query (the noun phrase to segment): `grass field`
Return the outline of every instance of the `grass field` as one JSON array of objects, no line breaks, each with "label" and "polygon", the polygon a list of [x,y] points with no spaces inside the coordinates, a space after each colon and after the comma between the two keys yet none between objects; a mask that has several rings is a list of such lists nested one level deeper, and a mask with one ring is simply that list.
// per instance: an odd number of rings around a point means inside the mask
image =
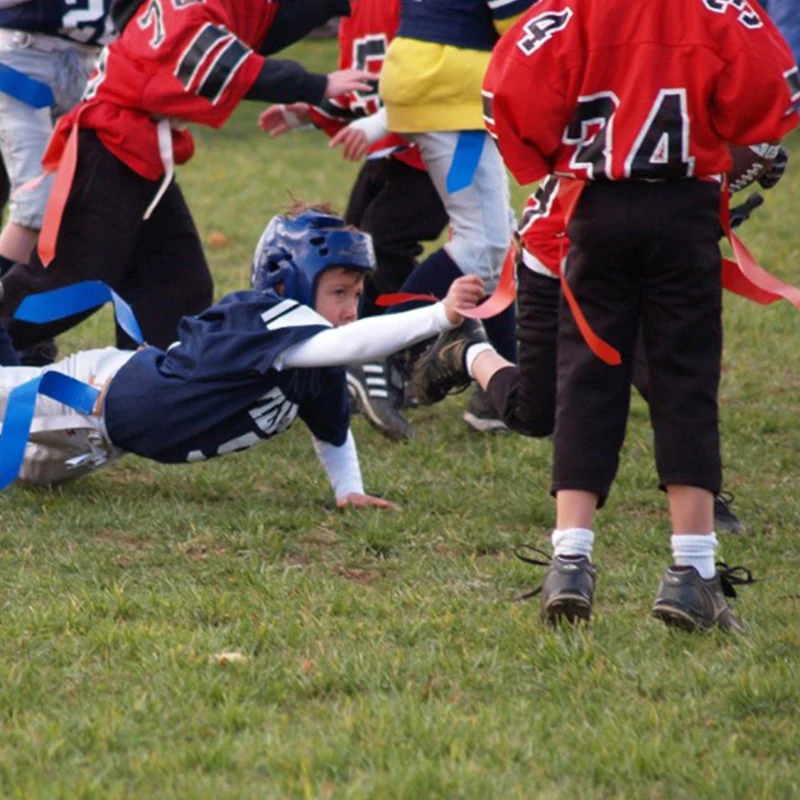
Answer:
[{"label": "grass field", "polygon": [[[410,415],[418,433],[413,445],[388,445],[359,418],[353,421],[368,489],[401,503],[402,513],[337,513],[303,425],[260,449],[189,468],[160,467],[131,457],[92,478],[50,493],[13,488],[0,497],[0,795],[4,798],[596,798],[787,798],[800,796],[800,593],[798,586],[800,511],[800,315],[785,302],[764,309],[728,296],[722,403],[726,483],[749,530],[743,537],[725,537],[721,554],[730,564],[746,563],[764,581],[744,590],[736,606],[753,630],[748,639],[672,633],[647,615],[669,552],[664,497],[657,492],[646,406],[636,397],[619,480],[597,527],[595,555],[600,571],[595,621],[588,630],[551,632],[540,626],[535,602],[512,603],[515,592],[535,584],[539,576],[512,556],[515,543],[546,545],[554,511],[548,492],[550,441],[473,436],[460,419],[464,397]],[[211,260],[219,294],[247,284],[251,251],[266,220],[286,203],[289,194],[343,204],[356,169],[327,152],[323,136],[310,133],[270,142],[254,129],[258,107],[248,104],[222,132],[199,131],[197,156],[179,175]],[[794,168],[742,232],[765,267],[800,285],[800,137],[790,140]],[[61,341],[63,351],[112,342],[109,317],[101,314]],[[332,43],[298,47],[299,57],[320,68],[334,63]],[[237,650],[245,660],[222,666],[214,654]]]}]

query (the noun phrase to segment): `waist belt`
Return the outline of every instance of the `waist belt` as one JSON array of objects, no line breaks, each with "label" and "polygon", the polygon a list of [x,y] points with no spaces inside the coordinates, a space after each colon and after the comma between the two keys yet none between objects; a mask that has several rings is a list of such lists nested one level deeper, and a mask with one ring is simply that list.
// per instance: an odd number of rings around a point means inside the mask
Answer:
[{"label": "waist belt", "polygon": [[24,103],[38,109],[53,106],[55,102],[54,94],[50,86],[0,62],[0,91],[5,93]]}]

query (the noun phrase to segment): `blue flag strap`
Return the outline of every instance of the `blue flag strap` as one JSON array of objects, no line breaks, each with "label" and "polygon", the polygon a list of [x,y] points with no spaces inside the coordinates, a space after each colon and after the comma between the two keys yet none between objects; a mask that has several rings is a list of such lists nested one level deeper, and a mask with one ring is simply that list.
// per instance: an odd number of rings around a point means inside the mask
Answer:
[{"label": "blue flag strap", "polygon": [[38,109],[53,106],[55,102],[54,94],[50,86],[46,84],[4,64],[0,64],[0,91],[5,93],[24,103]]},{"label": "blue flag strap", "polygon": [[78,314],[88,310],[97,308],[110,301],[113,303],[117,324],[126,334],[138,344],[144,344],[142,333],[131,307],[104,282],[97,280],[90,280],[77,283],[58,289],[26,297],[15,312],[14,318],[29,323],[42,324]]},{"label": "blue flag strap", "polygon": [[91,414],[101,392],[96,388],[56,371],[46,371],[38,377],[14,388],[9,395],[7,408],[0,437],[0,491],[17,478],[24,459],[25,451],[35,411],[37,395],[42,394],[58,401],[84,414]]},{"label": "blue flag strap", "polygon": [[473,181],[482,154],[486,139],[488,134],[484,131],[474,130],[470,131],[461,131],[458,137],[451,165],[446,178],[446,187],[449,194],[453,194],[469,186]]}]

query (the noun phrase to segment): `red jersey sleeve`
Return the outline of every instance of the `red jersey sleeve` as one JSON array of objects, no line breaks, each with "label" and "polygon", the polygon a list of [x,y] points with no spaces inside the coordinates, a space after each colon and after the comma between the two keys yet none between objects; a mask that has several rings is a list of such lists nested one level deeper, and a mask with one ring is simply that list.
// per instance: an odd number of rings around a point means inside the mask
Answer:
[{"label": "red jersey sleeve", "polygon": [[[273,3],[261,4],[257,15],[242,3],[224,4],[218,0],[205,3],[156,2],[144,3],[126,28],[122,42],[129,57],[147,77],[141,93],[141,107],[154,114],[219,127],[226,121],[252,85],[265,60],[251,49],[263,40],[277,6]],[[236,31],[248,31],[238,37]]]},{"label": "red jersey sleeve", "polygon": [[788,45],[765,13],[760,12],[760,23],[750,27],[740,25],[733,28],[737,40],[735,53],[726,60],[726,67],[720,74],[712,96],[712,123],[721,138],[735,144],[746,145],[778,140],[798,124],[797,106],[800,101],[800,75]]},{"label": "red jersey sleeve", "polygon": [[539,13],[521,20],[505,34],[495,48],[484,83],[484,115],[487,128],[496,139],[505,163],[520,184],[530,183],[551,173],[555,165],[555,158],[561,146],[561,137],[570,111],[567,104],[565,79],[569,72],[569,24],[573,16],[570,8],[561,8],[562,2],[545,0],[535,6]]}]

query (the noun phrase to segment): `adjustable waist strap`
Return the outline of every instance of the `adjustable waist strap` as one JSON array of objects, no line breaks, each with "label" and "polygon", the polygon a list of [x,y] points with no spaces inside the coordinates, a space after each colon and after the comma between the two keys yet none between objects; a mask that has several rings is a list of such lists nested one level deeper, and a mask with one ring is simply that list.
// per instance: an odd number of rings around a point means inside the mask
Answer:
[{"label": "adjustable waist strap", "polygon": [[20,101],[37,109],[53,106],[55,102],[54,94],[50,86],[45,83],[30,77],[26,74],[4,64],[0,63],[0,90]]}]

